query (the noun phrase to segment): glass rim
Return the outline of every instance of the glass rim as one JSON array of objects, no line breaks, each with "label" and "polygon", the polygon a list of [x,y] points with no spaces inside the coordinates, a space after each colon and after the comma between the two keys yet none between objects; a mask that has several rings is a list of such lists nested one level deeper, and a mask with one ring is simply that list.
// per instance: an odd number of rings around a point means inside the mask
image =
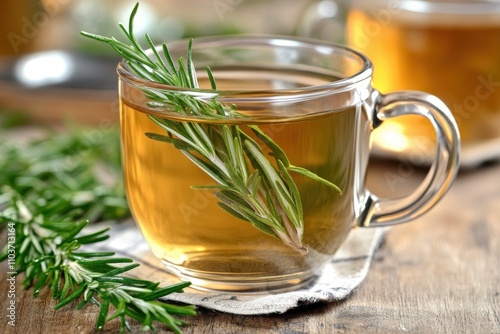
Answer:
[{"label": "glass rim", "polygon": [[[216,44],[243,47],[247,45],[287,46],[291,47],[293,44],[315,48],[328,48],[334,52],[358,58],[362,64],[359,69],[352,75],[322,84],[293,88],[229,90],[218,90],[174,86],[147,80],[139,77],[129,68],[123,59],[117,64],[117,71],[120,80],[125,80],[130,84],[165,90],[180,92],[204,98],[212,98],[216,96],[221,99],[242,98],[266,100],[266,97],[258,96],[263,92],[267,93],[269,98],[281,97],[285,100],[299,96],[313,95],[327,90],[330,94],[337,92],[344,92],[351,89],[357,85],[367,81],[371,82],[373,67],[370,59],[363,54],[345,45],[311,38],[295,36],[265,35],[222,35],[218,36],[193,37],[193,54],[200,47],[214,46]],[[187,51],[188,39],[183,39],[166,43],[171,53],[176,47]]]},{"label": "glass rim", "polygon": [[423,0],[382,0],[368,1],[360,0],[348,1],[342,0],[343,3],[347,3],[348,7],[355,7],[358,5],[369,7],[384,8],[418,14],[445,15],[461,15],[465,16],[480,15],[491,15],[500,14],[500,1],[496,0],[482,0],[476,1],[472,0],[464,1],[457,0],[449,1]]}]

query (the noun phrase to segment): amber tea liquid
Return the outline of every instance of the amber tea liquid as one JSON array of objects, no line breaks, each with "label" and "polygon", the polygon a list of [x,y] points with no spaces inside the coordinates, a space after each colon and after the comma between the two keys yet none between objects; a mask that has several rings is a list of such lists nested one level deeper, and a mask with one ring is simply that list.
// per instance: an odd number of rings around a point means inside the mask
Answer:
[{"label": "amber tea liquid", "polygon": [[[500,137],[500,18],[498,14],[446,16],[434,15],[426,17],[422,14],[397,12],[381,8],[379,12],[360,9],[351,9],[348,15],[347,26],[349,44],[367,55],[374,62],[374,86],[382,92],[390,92],[398,90],[419,90],[433,94],[442,99],[451,110],[458,124],[462,139],[465,144]],[[406,116],[397,120],[387,121],[395,126],[390,129],[396,129],[405,135],[434,137],[434,131],[428,122],[418,116]]]},{"label": "amber tea liquid", "polygon": [[[246,291],[246,283],[260,285],[262,290],[278,286],[300,284],[315,274],[312,268],[314,263],[330,258],[344,240],[354,223],[356,187],[361,185],[355,166],[359,164],[356,147],[360,141],[367,142],[367,138],[356,138],[356,127],[360,117],[355,108],[287,122],[269,122],[258,125],[283,148],[294,165],[306,168],[338,185],[342,190],[342,196],[330,188],[304,177],[293,175],[301,195],[304,211],[304,242],[309,248],[309,253],[305,256],[253,227],[250,223],[235,218],[221,209],[211,191],[191,189],[195,185],[215,185],[214,181],[171,145],[149,139],[143,134],[150,132],[165,134],[164,130],[149,120],[147,112],[121,101],[121,123],[125,181],[128,200],[135,219],[155,255],[160,258],[169,270],[203,288]],[[255,87],[269,88],[277,83],[273,80],[228,80],[219,80],[219,87],[248,87],[249,83]]]}]

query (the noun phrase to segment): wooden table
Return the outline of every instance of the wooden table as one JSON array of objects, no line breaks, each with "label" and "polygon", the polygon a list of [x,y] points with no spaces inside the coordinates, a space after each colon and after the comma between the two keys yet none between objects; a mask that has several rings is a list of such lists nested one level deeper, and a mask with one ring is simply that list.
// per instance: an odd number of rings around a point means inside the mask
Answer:
[{"label": "wooden table", "polygon": [[[473,170],[460,172],[458,179],[444,199],[429,213],[413,222],[392,228],[388,233],[382,246],[377,252],[368,276],[359,289],[343,302],[311,306],[282,315],[264,316],[237,316],[199,309],[199,316],[186,319],[191,324],[183,330],[187,333],[328,333],[500,333],[500,164],[493,164]],[[6,309],[5,304],[7,293],[5,262],[1,267],[1,318],[0,333],[93,333],[97,309],[89,306],[82,311],[76,311],[69,307],[56,311],[51,310],[55,303],[46,291],[34,300],[31,296],[32,291],[22,291],[18,280],[16,295],[16,328],[6,325]],[[422,176],[422,171],[407,169],[397,191],[387,189],[387,173],[401,173],[404,167],[402,162],[382,162],[373,163],[370,170],[369,185],[379,194],[392,195],[412,189]],[[104,333],[117,333],[117,323],[109,323]],[[158,332],[168,332],[165,327],[159,325]],[[139,332],[140,326],[134,325],[134,332]]]}]

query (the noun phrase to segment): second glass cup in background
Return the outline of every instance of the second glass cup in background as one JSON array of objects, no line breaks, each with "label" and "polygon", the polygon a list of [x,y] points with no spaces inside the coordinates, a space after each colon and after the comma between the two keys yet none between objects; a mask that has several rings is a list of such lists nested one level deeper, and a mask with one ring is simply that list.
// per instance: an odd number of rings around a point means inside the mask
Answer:
[{"label": "second glass cup in background", "polygon": [[[374,62],[374,86],[383,93],[398,90],[420,90],[439,96],[450,108],[458,124],[463,144],[464,151],[482,147],[499,148],[500,134],[500,1],[442,1],[414,0],[407,1],[373,0],[356,0],[352,1],[336,0],[336,4],[343,7],[344,16],[333,18],[345,22],[345,43],[367,55]],[[375,145],[387,151],[397,152],[411,149],[428,150],[435,139],[430,125],[413,116],[387,121],[380,136],[374,135]],[[497,150],[487,149],[486,155],[500,154]],[[319,24],[319,20],[302,23],[312,25]]]}]

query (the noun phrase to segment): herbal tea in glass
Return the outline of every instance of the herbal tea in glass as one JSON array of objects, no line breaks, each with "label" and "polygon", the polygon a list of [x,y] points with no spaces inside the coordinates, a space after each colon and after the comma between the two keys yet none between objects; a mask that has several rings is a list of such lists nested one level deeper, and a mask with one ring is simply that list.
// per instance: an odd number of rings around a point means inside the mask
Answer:
[{"label": "herbal tea in glass", "polygon": [[[304,218],[303,242],[307,249],[306,254],[284,244],[281,240],[261,232],[250,223],[232,216],[219,207],[219,200],[210,189],[193,189],[192,186],[217,185],[208,175],[171,144],[148,138],[145,133],[163,133],[164,129],[150,119],[151,111],[145,110],[122,98],[121,103],[121,124],[126,188],[132,211],[153,251],[169,269],[189,277],[225,279],[250,283],[254,281],[270,288],[276,279],[281,286],[285,282],[297,284],[316,274],[317,263],[323,263],[338,249],[355,222],[355,206],[352,200],[361,183],[354,171],[354,166],[365,163],[356,154],[356,145],[366,145],[368,138],[360,138],[351,129],[361,126],[367,126],[368,119],[354,108],[326,111],[322,114],[311,117],[306,110],[286,121],[270,118],[261,122],[238,120],[237,124],[258,143],[259,139],[247,125],[256,125],[288,154],[289,160],[336,184],[342,192],[300,174],[292,175],[302,199]],[[269,69],[259,71],[255,68],[250,70],[241,69],[220,71],[214,70],[219,89],[267,91],[276,87],[292,89],[315,83],[326,83],[320,76],[292,71],[273,71]],[[263,115],[279,112],[296,113],[300,110],[268,110],[259,110]],[[328,97],[316,100],[315,104],[328,104]],[[249,110],[238,109],[241,114],[256,112],[248,106]],[[222,283],[218,288],[224,288]]]},{"label": "herbal tea in glass", "polygon": [[[383,226],[406,222],[424,213],[443,196],[455,176],[458,163],[459,139],[456,126],[446,106],[437,98],[420,92],[404,92],[382,95],[371,87],[372,66],[365,56],[343,46],[308,39],[252,36],[209,37],[157,45],[146,35],[147,50],[143,49],[133,33],[133,21],[137,6],[132,13],[128,28],[120,26],[130,44],[115,39],[87,33],[83,34],[113,47],[124,59],[118,66],[123,164],[127,197],[134,217],[151,249],[171,273],[191,282],[195,288],[220,291],[259,292],[296,289],[316,278],[355,226]],[[435,124],[438,150],[428,177],[414,193],[397,200],[381,199],[370,193],[365,184],[371,131],[382,121],[404,114],[418,114]]]}]

